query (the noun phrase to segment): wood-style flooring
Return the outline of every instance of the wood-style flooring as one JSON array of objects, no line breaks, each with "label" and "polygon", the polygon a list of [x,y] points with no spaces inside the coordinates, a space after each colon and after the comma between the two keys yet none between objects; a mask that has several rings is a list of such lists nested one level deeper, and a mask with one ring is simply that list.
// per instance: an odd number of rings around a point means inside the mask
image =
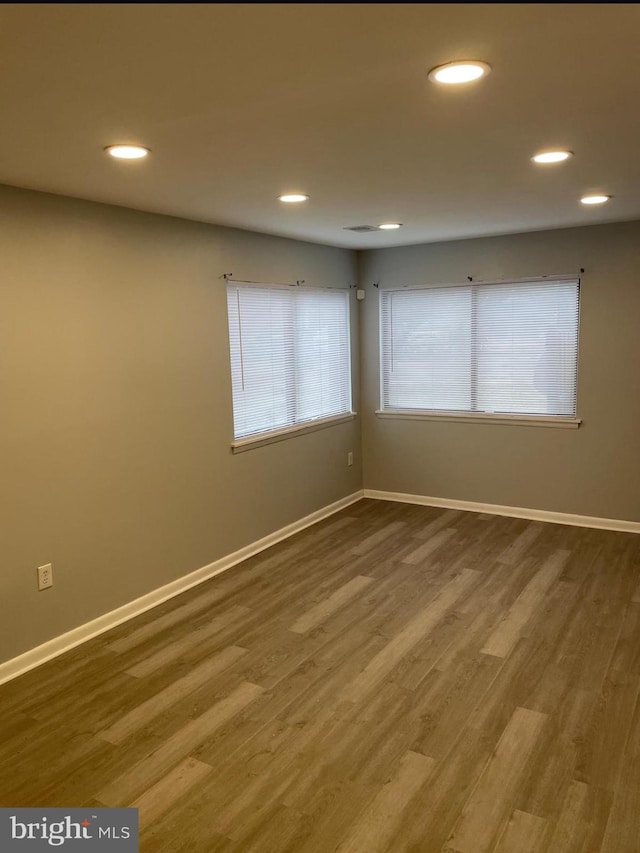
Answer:
[{"label": "wood-style flooring", "polygon": [[196,588],[0,688],[0,806],[135,806],[140,809],[141,851],[296,853],[639,853],[640,844],[640,536],[433,508],[364,500]]}]

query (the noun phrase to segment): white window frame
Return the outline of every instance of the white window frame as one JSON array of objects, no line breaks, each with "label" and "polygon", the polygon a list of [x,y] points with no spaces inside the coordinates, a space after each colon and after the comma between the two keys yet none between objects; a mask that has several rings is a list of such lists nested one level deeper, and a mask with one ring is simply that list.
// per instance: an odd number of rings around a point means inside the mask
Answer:
[{"label": "white window frame", "polygon": [[[342,423],[353,420],[357,415],[353,408],[351,333],[351,307],[350,290],[345,288],[315,287],[304,286],[305,291],[325,292],[328,290],[344,292],[347,309],[346,324],[346,347],[348,362],[347,368],[349,380],[349,397],[348,410],[333,415],[303,420],[270,430],[264,430],[233,438],[231,446],[233,454],[260,447]],[[253,287],[270,290],[288,290],[302,286],[243,281],[227,278],[227,301],[229,297],[229,288],[238,287]],[[287,386],[295,395],[295,376],[287,376]],[[232,410],[233,408],[233,392],[232,394]],[[235,424],[235,411],[233,414]]]},{"label": "white window frame", "polygon": [[[511,413],[497,413],[456,410],[384,408],[384,353],[382,307],[379,303],[379,392],[380,406],[375,413],[378,418],[463,423],[559,428],[564,429],[578,429],[583,420],[576,416]],[[385,291],[421,290],[476,286],[496,284],[512,285],[549,281],[576,281],[578,285],[578,344],[576,370],[579,366],[581,281],[579,276],[546,276],[476,282],[467,282],[455,284],[433,284],[414,286],[407,288],[389,288]],[[576,409],[578,396],[578,385],[576,376]]]}]

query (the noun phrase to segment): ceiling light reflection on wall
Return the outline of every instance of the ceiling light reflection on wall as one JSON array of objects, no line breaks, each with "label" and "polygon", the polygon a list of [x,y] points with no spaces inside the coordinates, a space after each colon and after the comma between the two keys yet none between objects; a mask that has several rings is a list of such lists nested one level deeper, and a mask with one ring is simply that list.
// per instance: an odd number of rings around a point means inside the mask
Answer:
[{"label": "ceiling light reflection on wall", "polygon": [[118,144],[105,147],[105,151],[111,156],[117,159],[132,160],[142,159],[148,156],[151,150],[143,146],[124,144]]},{"label": "ceiling light reflection on wall", "polygon": [[592,195],[586,195],[581,198],[581,203],[585,205],[598,205],[606,203],[610,200],[611,196],[602,194],[596,194]]},{"label": "ceiling light reflection on wall", "polygon": [[572,152],[565,150],[556,150],[552,151],[544,151],[534,155],[531,159],[535,162],[541,164],[551,164],[563,162],[567,160],[572,156]]},{"label": "ceiling light reflection on wall", "polygon": [[491,67],[486,62],[474,60],[464,60],[451,62],[433,68],[428,74],[428,78],[432,81],[444,84],[453,85],[467,83],[479,79],[489,73]]},{"label": "ceiling light reflection on wall", "polygon": [[295,193],[285,194],[278,196],[278,200],[282,202],[289,203],[300,203],[308,200],[309,196],[305,194]]}]

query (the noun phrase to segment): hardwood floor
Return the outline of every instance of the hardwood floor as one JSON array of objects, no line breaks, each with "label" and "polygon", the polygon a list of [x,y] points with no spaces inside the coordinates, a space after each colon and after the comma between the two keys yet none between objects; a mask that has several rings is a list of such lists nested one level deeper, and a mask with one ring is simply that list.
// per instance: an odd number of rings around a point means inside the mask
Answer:
[{"label": "hardwood floor", "polygon": [[0,804],[4,806],[136,806],[140,809],[141,851],[337,853],[638,853],[640,846],[640,540],[638,536],[446,510],[364,500],[220,576],[0,688]]}]

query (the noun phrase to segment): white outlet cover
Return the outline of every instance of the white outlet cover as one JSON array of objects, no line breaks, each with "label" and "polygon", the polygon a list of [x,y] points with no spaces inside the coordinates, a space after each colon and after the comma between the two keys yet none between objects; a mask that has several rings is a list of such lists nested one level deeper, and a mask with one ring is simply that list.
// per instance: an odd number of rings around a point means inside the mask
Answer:
[{"label": "white outlet cover", "polygon": [[51,563],[38,567],[37,571],[38,577],[38,589],[42,590],[50,588],[53,584],[52,571],[52,564]]}]

